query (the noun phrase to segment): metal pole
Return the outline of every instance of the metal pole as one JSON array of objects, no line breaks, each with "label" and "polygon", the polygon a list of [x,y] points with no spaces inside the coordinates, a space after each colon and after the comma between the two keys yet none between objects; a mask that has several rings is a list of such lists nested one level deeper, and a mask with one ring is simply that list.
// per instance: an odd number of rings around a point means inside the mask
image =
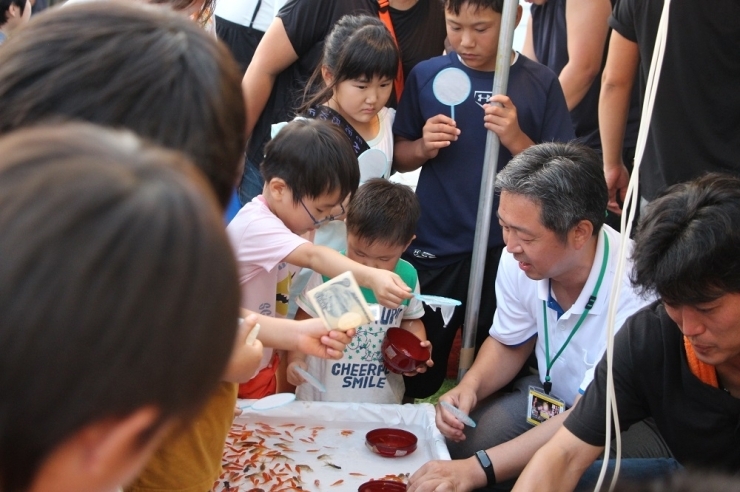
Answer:
[{"label": "metal pole", "polygon": [[[494,132],[488,131],[485,149],[485,154],[474,242],[463,332],[463,337],[458,376],[459,382],[473,363],[481,294],[494,195],[493,187],[497,171],[500,141]],[[492,95],[506,94],[510,68],[512,47],[518,7],[518,0],[504,0]]]}]

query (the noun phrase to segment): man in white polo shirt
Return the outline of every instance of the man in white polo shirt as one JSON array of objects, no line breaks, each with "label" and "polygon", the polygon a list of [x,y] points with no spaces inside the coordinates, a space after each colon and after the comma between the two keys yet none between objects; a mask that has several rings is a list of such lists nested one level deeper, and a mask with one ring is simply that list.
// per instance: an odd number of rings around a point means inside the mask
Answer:
[{"label": "man in white polo shirt", "polygon": [[[573,144],[546,143],[531,147],[518,155],[497,175],[496,188],[501,194],[498,215],[506,244],[496,279],[497,308],[489,336],[460,384],[439,398],[467,413],[478,423],[476,428],[467,427],[443,406],[437,406],[436,424],[447,440],[453,461],[428,463],[411,477],[409,491],[454,490],[459,492],[494,485],[508,489],[537,449],[554,434],[593,378],[593,368],[605,351],[608,305],[620,249],[620,233],[604,224],[608,195],[600,159],[591,149]],[[623,437],[624,456],[668,457],[667,448],[648,422],[640,424]],[[626,274],[620,282],[620,296],[615,327],[620,327],[628,317],[654,299],[639,296]],[[521,372],[533,350],[537,357],[538,375]],[[629,260],[625,272],[632,271]]]}]

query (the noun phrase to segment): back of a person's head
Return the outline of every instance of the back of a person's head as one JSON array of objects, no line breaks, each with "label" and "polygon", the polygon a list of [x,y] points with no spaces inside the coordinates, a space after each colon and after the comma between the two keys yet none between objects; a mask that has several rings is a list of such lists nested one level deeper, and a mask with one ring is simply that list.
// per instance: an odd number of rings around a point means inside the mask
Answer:
[{"label": "back of a person's head", "polygon": [[477,9],[489,9],[495,12],[502,13],[504,0],[441,0],[444,5],[444,9],[456,15],[459,15],[462,9],[467,8],[471,6]]},{"label": "back of a person's head", "polygon": [[208,177],[222,205],[227,203],[240,173],[245,141],[245,112],[239,71],[226,48],[218,43],[187,17],[168,8],[132,2],[128,4],[112,1],[85,3],[52,10],[34,19],[3,46],[0,56],[0,133],[48,120],[81,120],[109,126],[129,129],[163,146],[186,152]]},{"label": "back of a person's head", "polygon": [[267,183],[274,178],[282,179],[292,191],[294,203],[299,203],[304,197],[315,198],[339,191],[342,198],[354,193],[358,188],[360,176],[358,160],[346,135],[338,126],[319,120],[298,119],[286,124],[265,148],[265,157],[260,168],[263,179]]},{"label": "back of a person's head", "polygon": [[133,134],[77,123],[19,130],[0,139],[0,370],[0,491],[26,490],[48,455],[91,423],[126,417],[144,406],[158,411],[157,423],[141,437],[142,445],[164,423],[194,416],[215,387],[224,370],[233,345],[240,300],[235,261],[223,228],[218,204],[204,177],[183,154],[145,144]]},{"label": "back of a person's head", "polygon": [[166,4],[175,10],[180,11],[192,16],[193,19],[201,25],[205,25],[213,15],[213,12],[215,8],[215,0],[147,0],[151,3],[156,4]]},{"label": "back of a person's head", "polygon": [[600,158],[593,150],[582,145],[571,143],[544,143],[530,147],[514,157],[497,175],[495,188],[500,192],[507,192],[525,197],[541,207],[541,223],[564,240],[568,232],[582,220],[588,220],[593,226],[593,234],[597,234],[604,222],[608,197],[608,193]]},{"label": "back of a person's head", "polygon": [[711,301],[727,293],[740,293],[740,178],[721,174],[709,174],[689,182],[672,186],[647,206],[640,220],[640,224],[635,237],[633,282],[646,291],[656,293],[666,301],[676,304],[697,304]]},{"label": "back of a person's head", "polygon": [[412,189],[408,186],[377,178],[369,180],[358,189],[349,206],[346,219],[347,232],[369,244],[379,243],[391,246],[407,246],[413,238],[421,212],[418,198]]}]

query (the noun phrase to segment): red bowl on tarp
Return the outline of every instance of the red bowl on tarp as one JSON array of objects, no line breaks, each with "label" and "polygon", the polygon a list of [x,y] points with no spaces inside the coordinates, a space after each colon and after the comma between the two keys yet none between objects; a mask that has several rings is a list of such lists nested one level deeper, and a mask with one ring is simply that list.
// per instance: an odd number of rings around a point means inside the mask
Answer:
[{"label": "red bowl on tarp", "polygon": [[358,492],[404,492],[407,490],[407,486],[400,482],[389,480],[372,480],[362,484],[358,489]]},{"label": "red bowl on tarp", "polygon": [[366,434],[366,446],[372,451],[382,456],[389,457],[399,457],[408,455],[417,449],[417,437],[412,433],[401,429],[385,428],[380,428],[371,431]]},{"label": "red bowl on tarp", "polygon": [[401,328],[389,328],[386,333],[385,337],[381,346],[381,350],[384,362],[386,366],[391,372],[400,373],[414,372],[419,367],[423,366],[431,356],[430,349],[420,346],[421,340],[410,332]]}]

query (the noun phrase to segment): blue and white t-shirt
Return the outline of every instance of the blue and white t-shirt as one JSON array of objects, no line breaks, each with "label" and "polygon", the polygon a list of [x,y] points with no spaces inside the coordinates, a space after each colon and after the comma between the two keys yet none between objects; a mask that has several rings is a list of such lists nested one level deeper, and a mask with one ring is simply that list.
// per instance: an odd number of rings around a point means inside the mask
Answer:
[{"label": "blue and white t-shirt", "polygon": [[[346,347],[341,360],[330,360],[307,356],[306,360],[309,372],[325,385],[327,391],[323,394],[308,384],[302,384],[296,388],[296,399],[310,401],[330,401],[401,404],[405,389],[402,375],[390,372],[386,369],[382,357],[381,347],[387,328],[400,327],[402,320],[419,319],[424,315],[423,303],[414,297],[403,302],[398,308],[390,309],[379,305],[379,318],[371,324],[360,326],[356,335]],[[325,278],[314,272],[303,293],[297,299],[297,305],[313,318],[318,316],[304,293],[323,283]],[[395,270],[416,294],[420,291],[415,269],[407,262],[400,260]],[[371,304],[377,304],[371,290],[362,288],[366,301]]]},{"label": "blue and white t-shirt", "polygon": [[[471,79],[471,90],[467,99],[455,108],[456,123],[461,132],[457,141],[439,151],[438,155],[422,166],[416,191],[421,205],[422,212],[414,240],[403,257],[418,267],[428,269],[444,267],[461,259],[473,251],[475,227],[482,176],[487,131],[484,126],[484,106],[492,93],[494,73],[470,69],[461,62],[455,51],[418,64],[410,73],[397,112],[393,130],[395,135],[410,140],[421,139],[424,125],[428,119],[438,114],[450,115],[450,107],[438,101],[432,87],[435,76],[444,69],[454,67],[464,71]],[[517,109],[519,126],[526,135],[536,143],[551,141],[571,141],[574,137],[570,115],[557,77],[550,69],[523,56],[518,56],[510,69],[508,95]],[[503,246],[502,231],[495,220],[490,229],[489,247]],[[503,145],[499,153],[498,168],[503,168],[513,156]],[[494,198],[493,213],[498,209],[498,198]]]}]

